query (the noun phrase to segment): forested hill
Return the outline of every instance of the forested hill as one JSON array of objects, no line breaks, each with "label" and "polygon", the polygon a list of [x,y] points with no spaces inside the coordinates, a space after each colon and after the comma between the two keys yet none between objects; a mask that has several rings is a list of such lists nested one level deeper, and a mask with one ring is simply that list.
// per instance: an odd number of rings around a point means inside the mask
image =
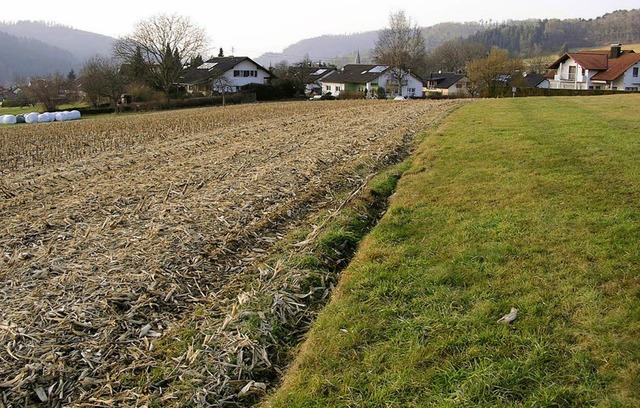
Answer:
[{"label": "forested hill", "polygon": [[468,37],[466,41],[477,42],[490,46],[495,46],[509,51],[514,56],[527,56],[537,52],[554,53],[560,53],[578,48],[606,45],[610,43],[635,43],[640,42],[640,9],[616,11],[594,19],[567,19],[563,20],[555,19],[517,21],[501,24],[495,27],[480,31]]},{"label": "forested hill", "polygon": [[0,32],[4,32],[14,36],[38,40],[51,46],[60,48],[68,51],[78,60],[83,61],[97,54],[107,55],[111,53],[112,47],[115,39],[111,37],[95,33],[89,32],[58,24],[39,21],[19,21],[17,22],[0,22]]},{"label": "forested hill", "polygon": [[17,37],[0,31],[0,42],[1,46],[0,59],[0,84],[5,84],[14,83],[17,78],[28,78],[32,76],[38,76],[56,72],[66,75],[70,70],[79,67],[80,61],[68,51],[49,45],[37,40]]},{"label": "forested hill", "polygon": [[[285,61],[291,64],[301,61],[307,56],[313,61],[321,61],[340,64],[345,62],[353,63],[356,53],[360,52],[362,63],[370,63],[370,55],[378,36],[379,31],[370,31],[368,32],[339,35],[326,35],[302,40],[285,48],[281,53],[266,53],[255,60],[266,67]],[[435,48],[447,41],[459,38],[464,38],[482,29],[482,25],[476,22],[464,23],[452,23],[448,22],[422,28],[427,49],[430,50]]]}]

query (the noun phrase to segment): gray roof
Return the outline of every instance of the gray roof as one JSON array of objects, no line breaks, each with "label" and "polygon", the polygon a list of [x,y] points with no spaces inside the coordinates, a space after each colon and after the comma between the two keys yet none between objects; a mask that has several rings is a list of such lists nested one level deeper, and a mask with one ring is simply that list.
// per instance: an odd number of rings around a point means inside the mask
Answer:
[{"label": "gray roof", "polygon": [[545,76],[540,74],[530,73],[525,76],[525,78],[529,87],[535,88],[536,87],[545,80],[546,80]]},{"label": "gray roof", "polygon": [[348,64],[341,70],[336,71],[323,79],[323,82],[338,83],[351,83],[364,84],[375,81],[377,79],[384,73],[388,71],[389,67],[384,65],[362,64]]},{"label": "gray roof", "polygon": [[430,76],[425,79],[425,81],[435,81],[437,88],[448,89],[460,80],[466,76],[463,74],[458,74],[450,72],[440,72],[438,73],[431,73]]},{"label": "gray roof", "polygon": [[272,75],[269,71],[248,57],[216,57],[208,60],[198,67],[189,69],[179,78],[179,83],[184,84],[196,84],[205,82],[212,78],[230,70],[231,70],[239,64],[247,60],[254,64],[258,69],[263,71],[270,75]]}]

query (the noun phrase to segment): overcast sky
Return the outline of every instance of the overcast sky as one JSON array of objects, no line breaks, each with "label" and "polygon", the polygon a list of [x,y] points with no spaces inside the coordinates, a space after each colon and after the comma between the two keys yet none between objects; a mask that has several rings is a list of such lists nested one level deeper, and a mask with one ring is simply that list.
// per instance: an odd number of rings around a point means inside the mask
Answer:
[{"label": "overcast sky", "polygon": [[640,0],[585,0],[581,1],[547,0],[528,1],[516,0],[459,0],[439,1],[411,0],[373,1],[323,0],[314,1],[294,0],[273,1],[237,0],[220,1],[192,0],[156,0],[151,4],[134,0],[114,0],[91,2],[58,2],[31,0],[27,3],[6,5],[0,13],[0,21],[34,20],[59,23],[79,29],[117,37],[131,33],[136,22],[160,13],[177,14],[190,17],[194,23],[205,28],[211,41],[211,54],[216,54],[221,46],[227,55],[232,53],[255,58],[266,52],[280,52],[286,47],[300,40],[328,34],[348,34],[376,30],[386,27],[391,13],[401,10],[415,23],[424,27],[443,22],[497,21],[552,18],[594,18],[615,10],[640,8]]}]

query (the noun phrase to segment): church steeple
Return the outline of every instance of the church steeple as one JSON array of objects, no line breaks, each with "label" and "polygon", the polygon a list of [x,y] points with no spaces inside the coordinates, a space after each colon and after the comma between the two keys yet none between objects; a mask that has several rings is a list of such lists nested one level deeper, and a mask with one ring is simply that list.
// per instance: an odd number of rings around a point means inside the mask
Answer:
[{"label": "church steeple", "polygon": [[359,49],[358,49],[356,57],[355,64],[361,64],[361,60],[360,56]]}]

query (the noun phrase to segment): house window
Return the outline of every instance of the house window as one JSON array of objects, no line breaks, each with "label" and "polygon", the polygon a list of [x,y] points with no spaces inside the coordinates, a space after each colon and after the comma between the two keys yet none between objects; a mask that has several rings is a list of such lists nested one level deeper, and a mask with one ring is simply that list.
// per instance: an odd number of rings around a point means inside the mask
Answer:
[{"label": "house window", "polygon": [[637,78],[639,75],[639,67],[633,67],[632,74],[634,78]]},{"label": "house window", "polygon": [[462,89],[463,87],[464,86],[460,83],[456,83],[456,88],[458,89]]},{"label": "house window", "polygon": [[239,77],[240,75],[240,71],[238,70],[234,70],[233,76],[235,77]]},{"label": "house window", "polygon": [[568,79],[571,80],[575,80],[576,78],[576,66],[570,66],[569,69]]},{"label": "house window", "polygon": [[326,91],[329,92],[331,91],[331,86],[329,85],[326,86]]}]

